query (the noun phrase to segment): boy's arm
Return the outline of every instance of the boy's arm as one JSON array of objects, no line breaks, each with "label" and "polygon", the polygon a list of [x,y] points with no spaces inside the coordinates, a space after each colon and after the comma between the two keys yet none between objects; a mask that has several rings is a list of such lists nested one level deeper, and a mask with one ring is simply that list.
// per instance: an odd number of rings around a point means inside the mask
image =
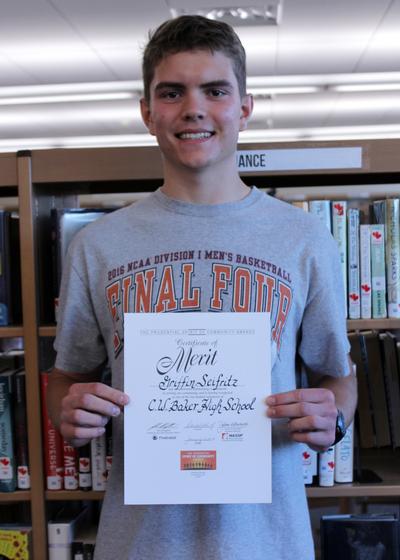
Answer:
[{"label": "boy's arm", "polygon": [[60,431],[61,435],[75,447],[83,446],[91,440],[104,432],[104,427],[111,418],[119,415],[123,406],[129,402],[128,396],[122,392],[98,381],[99,377],[97,371],[91,374],[83,373],[72,373],[59,370],[55,368],[49,377],[49,381],[47,397],[47,404],[50,417],[55,427]]},{"label": "boy's arm", "polygon": [[303,388],[270,396],[265,400],[268,406],[267,415],[272,418],[287,418],[290,435],[294,441],[306,443],[312,448],[318,451],[326,449],[334,443],[337,413],[337,409],[342,410],[347,426],[352,421],[357,403],[357,381],[349,356],[350,374],[344,377],[319,376],[311,376],[311,382],[318,380],[314,388]]}]

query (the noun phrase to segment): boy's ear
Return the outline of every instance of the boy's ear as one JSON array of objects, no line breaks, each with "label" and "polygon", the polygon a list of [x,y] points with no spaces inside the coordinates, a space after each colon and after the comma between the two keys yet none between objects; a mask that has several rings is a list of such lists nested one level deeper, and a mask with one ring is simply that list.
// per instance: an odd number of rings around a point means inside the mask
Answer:
[{"label": "boy's ear", "polygon": [[152,119],[151,111],[149,102],[144,98],[140,98],[140,107],[142,119],[145,125],[148,129],[150,134],[155,135]]},{"label": "boy's ear", "polygon": [[248,121],[252,115],[254,102],[252,94],[247,94],[243,96],[241,104],[240,125],[239,131],[246,130]]}]

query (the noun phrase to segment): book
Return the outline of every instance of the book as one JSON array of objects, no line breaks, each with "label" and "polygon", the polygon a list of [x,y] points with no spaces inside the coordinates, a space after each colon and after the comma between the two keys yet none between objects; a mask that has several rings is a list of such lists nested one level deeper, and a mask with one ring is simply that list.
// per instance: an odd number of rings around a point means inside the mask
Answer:
[{"label": "book", "polygon": [[384,382],[386,393],[388,411],[391,437],[392,447],[400,447],[400,383],[399,378],[400,374],[399,367],[399,363],[397,357],[397,341],[395,336],[392,332],[379,333],[382,349]]},{"label": "book", "polygon": [[334,447],[330,447],[325,451],[320,452],[318,455],[318,464],[319,486],[326,487],[333,486],[334,482],[335,456]]},{"label": "book", "polygon": [[348,313],[347,308],[347,201],[332,201],[332,234],[338,245],[343,279],[345,299],[345,308],[346,318]]},{"label": "book", "polygon": [[105,433],[100,436],[92,439],[90,443],[91,449],[92,482],[92,490],[103,491],[106,489],[107,476],[106,461],[106,435]]},{"label": "book", "polygon": [[86,491],[92,489],[92,478],[91,455],[91,444],[90,443],[78,448],[78,475],[79,489]]},{"label": "book", "polygon": [[44,457],[46,480],[46,488],[49,490],[61,490],[63,487],[63,459],[62,440],[61,436],[52,423],[47,410],[47,394],[48,380],[50,373],[43,371],[40,375],[42,406],[43,445],[44,447]]},{"label": "book", "polygon": [[370,559],[383,560],[399,560],[400,556],[399,539],[399,521],[395,514],[387,514],[333,515],[322,515],[320,524],[321,542],[321,560],[336,560],[340,558]]},{"label": "book", "polygon": [[309,209],[309,212],[317,216],[320,221],[327,227],[330,232],[332,231],[331,212],[331,200],[310,200],[308,205]]},{"label": "book", "polygon": [[14,419],[15,441],[15,455],[17,475],[17,488],[26,490],[30,488],[29,456],[28,445],[27,422],[26,399],[26,375],[25,370],[20,370],[15,372],[13,380],[14,390]]},{"label": "book", "polygon": [[0,558],[6,560],[33,560],[32,545],[32,527],[28,525],[6,524],[0,524]]},{"label": "book", "polygon": [[19,222],[19,213],[12,211],[9,216],[9,238],[10,250],[8,263],[10,267],[11,297],[11,311],[9,321],[12,324],[22,324],[22,304],[21,281],[20,241]]},{"label": "book", "polygon": [[58,298],[61,281],[63,267],[69,246],[74,236],[83,228],[100,217],[115,209],[101,208],[54,208],[51,210],[52,234],[53,274],[53,284],[56,321],[57,319]]},{"label": "book", "polygon": [[364,448],[371,448],[375,446],[375,429],[371,402],[369,393],[368,372],[369,371],[365,346],[363,346],[361,338],[358,332],[349,332],[348,337],[351,347],[350,352],[352,360],[356,366],[357,376],[358,397],[357,410],[360,446]]},{"label": "book", "polygon": [[372,405],[375,428],[375,433],[376,447],[383,447],[391,444],[387,400],[384,385],[384,378],[382,364],[381,348],[377,331],[363,331],[359,334],[365,347],[364,352],[364,367],[368,369],[368,375],[369,393]]},{"label": "book", "polygon": [[338,483],[348,483],[353,481],[353,469],[354,447],[354,423],[352,422],[348,427],[344,438],[334,446],[335,452],[335,458],[334,481]]},{"label": "book", "polygon": [[15,491],[17,486],[16,477],[14,443],[14,432],[12,408],[13,410],[12,382],[13,370],[7,370],[0,373],[0,492],[11,492]]},{"label": "book", "polygon": [[348,299],[349,311],[348,315],[350,319],[356,319],[360,318],[361,311],[360,308],[360,281],[359,258],[359,215],[360,213],[358,209],[349,209],[348,212]]},{"label": "book", "polygon": [[370,319],[372,316],[372,297],[371,274],[370,225],[360,224],[360,285],[361,307],[361,319]]},{"label": "book", "polygon": [[71,504],[60,507],[61,508],[48,523],[47,527],[48,531],[48,546],[49,560],[71,560],[72,548],[72,544],[75,539],[76,531],[87,521],[88,507],[81,508],[79,505]]},{"label": "book", "polygon": [[371,253],[371,268],[372,290],[372,314],[373,318],[387,318],[386,293],[386,280],[385,257],[385,247],[384,243],[385,235],[385,226],[382,224],[378,224],[370,227]]},{"label": "book", "polygon": [[11,278],[9,261],[10,263],[10,249],[9,224],[10,212],[0,208],[0,326],[5,326],[11,324]]},{"label": "book", "polygon": [[63,439],[62,441],[63,445],[63,485],[65,490],[77,490],[79,486],[78,475],[78,454],[76,448],[72,447],[67,441]]},{"label": "book", "polygon": [[389,318],[400,318],[400,220],[400,199],[387,199],[385,202],[386,209],[385,214],[385,246],[387,293],[387,300],[388,314]]}]

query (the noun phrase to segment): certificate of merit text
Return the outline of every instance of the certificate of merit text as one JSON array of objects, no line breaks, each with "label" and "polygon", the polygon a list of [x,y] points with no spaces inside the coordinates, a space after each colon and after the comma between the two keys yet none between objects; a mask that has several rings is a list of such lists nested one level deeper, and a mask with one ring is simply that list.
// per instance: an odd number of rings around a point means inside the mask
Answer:
[{"label": "certificate of merit text", "polygon": [[124,504],[190,504],[271,503],[271,421],[267,418],[264,400],[271,392],[270,322],[269,313],[129,313],[124,316],[124,389],[131,399],[124,412]]}]

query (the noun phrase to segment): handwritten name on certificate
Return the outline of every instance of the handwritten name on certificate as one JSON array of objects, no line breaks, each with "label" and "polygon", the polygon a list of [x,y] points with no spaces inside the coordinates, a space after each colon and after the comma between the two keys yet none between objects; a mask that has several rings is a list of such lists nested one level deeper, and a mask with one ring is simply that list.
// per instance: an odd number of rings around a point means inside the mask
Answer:
[{"label": "handwritten name on certificate", "polygon": [[124,504],[182,504],[271,503],[271,422],[266,416],[265,397],[270,394],[271,381],[270,348],[270,319],[268,313],[192,313],[124,314],[124,365],[125,391],[132,399],[124,409]]}]

